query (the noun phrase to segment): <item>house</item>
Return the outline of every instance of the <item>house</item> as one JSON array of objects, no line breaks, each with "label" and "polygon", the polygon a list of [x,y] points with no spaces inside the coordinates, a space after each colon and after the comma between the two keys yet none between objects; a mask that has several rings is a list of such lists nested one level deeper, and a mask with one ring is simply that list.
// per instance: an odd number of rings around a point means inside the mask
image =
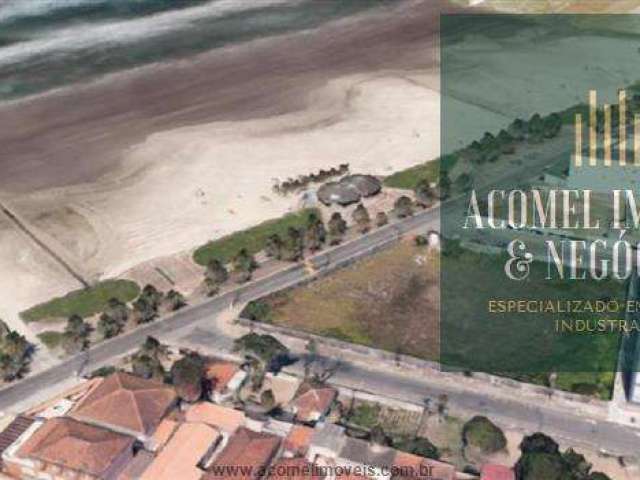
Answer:
[{"label": "house", "polygon": [[393,467],[392,471],[394,480],[430,480],[434,479],[441,480],[456,480],[456,474],[455,469],[452,465],[404,452],[397,451],[393,463]]},{"label": "house", "polygon": [[343,467],[345,476],[357,476],[365,473],[369,479],[386,480],[455,480],[456,476],[455,469],[452,465],[395,450],[390,448],[347,436],[343,427],[331,424],[320,424],[313,432],[306,457],[308,461],[319,465],[337,467]]},{"label": "house", "polygon": [[285,438],[283,444],[283,455],[290,457],[304,456],[307,454],[314,431],[312,428],[301,425],[294,425]]},{"label": "house", "polygon": [[35,422],[24,432],[22,437],[5,451],[3,455],[6,470],[9,474],[18,478],[73,478],[109,480],[115,479],[133,457],[133,448],[135,440],[133,437],[88,424],[66,417],[57,417],[41,422]]},{"label": "house", "polygon": [[205,376],[211,387],[210,398],[213,402],[222,403],[232,400],[235,394],[242,386],[247,378],[247,372],[241,369],[240,366],[234,363],[225,361],[214,361],[207,366],[205,372]]},{"label": "house", "polygon": [[481,480],[515,480],[515,475],[514,470],[510,468],[502,465],[492,464],[487,464],[482,467],[481,472]]},{"label": "house", "polygon": [[172,387],[152,380],[148,380],[122,372],[117,372],[105,378],[69,412],[69,416],[83,422],[133,436],[146,443],[164,416],[175,406],[178,397]]},{"label": "house", "polygon": [[296,420],[306,423],[314,423],[323,420],[331,408],[337,396],[337,390],[332,387],[324,385],[315,386],[308,383],[303,383],[300,387],[295,397],[289,406],[290,411],[295,415]]},{"label": "house", "polygon": [[190,407],[185,413],[185,420],[188,422],[204,423],[215,427],[220,431],[228,435],[230,435],[246,424],[246,418],[244,412],[230,408],[218,405],[208,402],[200,402]]},{"label": "house", "polygon": [[255,480],[261,477],[276,455],[280,447],[281,439],[274,435],[254,431],[241,427],[231,436],[226,445],[208,468],[202,480]]},{"label": "house", "polygon": [[220,433],[214,428],[203,423],[191,423],[187,422],[181,424],[164,447],[140,477],[140,480],[199,480],[204,473],[203,467],[207,464],[221,437]]}]

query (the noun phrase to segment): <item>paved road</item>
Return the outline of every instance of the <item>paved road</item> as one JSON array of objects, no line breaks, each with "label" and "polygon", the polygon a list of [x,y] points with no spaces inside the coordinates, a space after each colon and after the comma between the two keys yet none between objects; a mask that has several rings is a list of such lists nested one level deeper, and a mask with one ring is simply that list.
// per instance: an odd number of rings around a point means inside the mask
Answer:
[{"label": "paved road", "polygon": [[426,398],[430,398],[434,405],[440,395],[446,394],[451,411],[459,411],[474,415],[485,415],[504,427],[508,427],[529,432],[542,431],[559,440],[565,440],[569,445],[577,447],[582,446],[597,450],[601,449],[615,455],[638,455],[640,450],[640,431],[611,422],[593,420],[582,416],[564,413],[547,406],[521,402],[517,398],[509,399],[492,397],[481,391],[468,390],[462,391],[454,385],[447,387],[431,382],[427,377],[400,375],[377,369],[369,369],[355,364],[344,364],[331,380],[336,384],[380,395],[421,404]]},{"label": "paved road", "polygon": [[[608,422],[598,422],[576,415],[559,412],[544,405],[533,405],[513,400],[492,397],[480,391],[462,391],[435,385],[426,378],[413,378],[379,369],[367,369],[347,362],[332,380],[339,384],[396,398],[421,403],[426,397],[435,398],[444,393],[448,395],[451,408],[477,413],[483,413],[498,420],[503,424],[529,430],[541,430],[568,440],[573,444],[581,444],[603,449],[616,454],[637,454],[640,443],[638,431]],[[306,280],[310,275],[304,265],[293,265],[287,269],[260,279],[197,305],[187,307],[175,314],[93,347],[89,352],[64,360],[58,365],[4,388],[0,393],[0,411],[36,395],[41,390],[60,384],[78,371],[87,372],[106,364],[112,363],[119,357],[137,349],[149,334],[160,338],[173,337],[180,334],[196,336],[203,333],[203,340],[215,342],[215,347],[228,348],[232,341],[216,328],[213,319],[231,305],[245,302]],[[441,208],[421,212],[399,223],[386,226],[316,256],[310,260],[317,272],[329,271],[394,242],[402,234],[437,224]],[[512,172],[499,179],[501,184],[509,184],[521,175]],[[460,207],[455,200],[443,206],[442,210],[454,209],[460,212]]]},{"label": "paved road", "polygon": [[[173,315],[143,326],[126,334],[98,344],[88,351],[66,359],[59,364],[6,387],[0,391],[0,410],[8,409],[17,402],[21,402],[42,390],[62,382],[78,372],[89,372],[99,367],[113,362],[119,357],[137,349],[148,335],[161,338],[178,330],[186,330],[206,318],[213,318],[232,304],[244,303],[301,282],[310,276],[304,265],[295,264],[287,269],[245,285],[199,304],[187,307]],[[310,259],[317,272],[328,271],[367,254],[373,249],[380,248],[396,241],[401,234],[425,225],[434,224],[438,217],[438,209],[421,212],[403,222],[386,226],[327,251],[321,253]]]}]

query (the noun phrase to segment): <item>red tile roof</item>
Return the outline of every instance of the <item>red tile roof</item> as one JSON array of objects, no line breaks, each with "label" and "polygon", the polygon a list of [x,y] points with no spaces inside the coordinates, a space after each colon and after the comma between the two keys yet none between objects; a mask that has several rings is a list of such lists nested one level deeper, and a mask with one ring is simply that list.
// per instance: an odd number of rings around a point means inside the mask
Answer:
[{"label": "red tile roof", "polygon": [[230,438],[228,443],[205,474],[202,480],[220,480],[224,479],[243,480],[253,480],[260,477],[277,452],[280,445],[280,438],[270,434],[254,432],[246,428],[242,427]]},{"label": "red tile roof", "polygon": [[100,477],[111,467],[118,457],[133,448],[134,438],[80,422],[66,417],[57,417],[46,421],[25,443],[18,451],[18,456],[34,459],[50,464]]},{"label": "red tile roof", "polygon": [[285,450],[291,452],[295,455],[305,455],[308,449],[314,430],[310,427],[299,425],[294,425],[285,439],[283,446]]},{"label": "red tile roof", "polygon": [[295,409],[297,419],[304,422],[314,421],[316,416],[325,414],[331,406],[337,395],[337,391],[333,388],[327,386],[317,387],[302,385],[296,398],[292,401],[292,405]]},{"label": "red tile roof", "polygon": [[482,467],[481,474],[481,480],[515,480],[515,475],[514,471],[510,468],[502,465],[492,464],[488,464]]},{"label": "red tile roof", "polygon": [[269,468],[269,473],[268,480],[320,480],[324,478],[319,469],[304,458],[283,458],[273,463]]},{"label": "red tile roof", "polygon": [[71,412],[71,416],[84,421],[121,428],[140,434],[151,434],[167,411],[177,398],[176,394],[173,388],[153,380],[148,380],[122,372],[117,372],[107,377],[84,398]]},{"label": "red tile roof", "polygon": [[239,365],[230,362],[220,361],[216,361],[210,364],[209,364],[206,370],[206,378],[211,381],[212,390],[218,392],[223,392],[229,382],[239,370]]},{"label": "red tile roof", "polygon": [[199,402],[188,409],[185,414],[185,420],[189,422],[199,422],[208,424],[213,426],[224,432],[230,433],[234,432],[245,423],[245,416],[244,412],[227,407],[225,407],[208,402]]},{"label": "red tile roof", "polygon": [[210,448],[215,446],[220,437],[219,432],[214,428],[203,423],[182,423],[171,439],[139,479],[142,480],[199,480],[203,473],[198,466],[199,462],[206,456]]},{"label": "red tile roof", "polygon": [[34,423],[34,419],[26,416],[17,416],[0,434],[0,466],[2,466],[1,454],[12,444]]},{"label": "red tile roof", "polygon": [[444,480],[453,480],[456,478],[455,473],[455,468],[451,465],[404,452],[397,451],[393,464],[395,470],[394,474],[394,478],[399,479],[418,479],[429,480],[433,479]]}]

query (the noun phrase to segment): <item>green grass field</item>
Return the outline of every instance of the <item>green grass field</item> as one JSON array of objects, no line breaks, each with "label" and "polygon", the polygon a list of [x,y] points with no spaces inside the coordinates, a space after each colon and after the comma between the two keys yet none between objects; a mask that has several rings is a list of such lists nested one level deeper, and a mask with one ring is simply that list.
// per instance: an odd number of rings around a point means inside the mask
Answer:
[{"label": "green grass field", "polygon": [[439,182],[440,169],[443,168],[450,170],[456,163],[458,159],[455,155],[446,155],[446,156],[426,162],[422,164],[403,170],[396,172],[385,178],[384,185],[391,188],[409,189],[413,190],[420,180],[426,179],[430,182]]},{"label": "green grass field", "polygon": [[45,331],[38,334],[38,337],[46,347],[52,350],[60,346],[63,336],[62,332],[52,331]]},{"label": "green grass field", "polygon": [[27,322],[46,321],[65,319],[74,314],[86,317],[96,314],[105,308],[109,299],[117,298],[123,302],[130,302],[139,295],[140,289],[136,283],[128,280],[106,280],[86,289],[73,291],[62,297],[55,298],[47,302],[35,306],[21,313],[21,317]]},{"label": "green grass field", "polygon": [[210,242],[196,249],[193,256],[195,262],[200,265],[205,266],[213,259],[217,259],[224,263],[228,263],[238,252],[241,248],[246,248],[250,253],[255,254],[263,249],[267,238],[271,235],[275,234],[284,235],[290,227],[300,228],[306,225],[310,214],[314,213],[320,215],[318,209],[305,209],[298,212],[289,214],[279,218],[266,221],[256,226],[224,237]]}]

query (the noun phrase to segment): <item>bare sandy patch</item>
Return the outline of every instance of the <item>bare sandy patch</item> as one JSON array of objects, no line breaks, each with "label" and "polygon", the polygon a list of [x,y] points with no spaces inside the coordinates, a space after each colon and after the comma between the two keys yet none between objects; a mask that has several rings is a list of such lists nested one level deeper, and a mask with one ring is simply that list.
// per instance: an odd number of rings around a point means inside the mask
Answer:
[{"label": "bare sandy patch", "polygon": [[[80,264],[90,279],[117,276],[139,264],[190,250],[207,241],[297,209],[301,202],[300,195],[281,196],[272,191],[273,182],[349,162],[351,171],[384,175],[439,156],[439,93],[437,72],[392,72],[343,76],[308,94],[307,107],[304,111],[255,120],[228,122],[216,122],[155,133],[144,142],[129,149],[120,168],[91,184],[45,190],[13,197],[10,204],[37,229],[55,240],[57,247]],[[177,282],[188,290],[193,289],[191,273],[168,260],[165,268],[176,271]],[[17,308],[23,309],[46,297],[38,284],[37,294],[27,286]],[[167,283],[153,263],[139,267],[129,274],[141,281],[145,271],[160,283]],[[42,277],[43,282],[65,285],[58,276]],[[20,263],[11,268],[21,269]]]}]

